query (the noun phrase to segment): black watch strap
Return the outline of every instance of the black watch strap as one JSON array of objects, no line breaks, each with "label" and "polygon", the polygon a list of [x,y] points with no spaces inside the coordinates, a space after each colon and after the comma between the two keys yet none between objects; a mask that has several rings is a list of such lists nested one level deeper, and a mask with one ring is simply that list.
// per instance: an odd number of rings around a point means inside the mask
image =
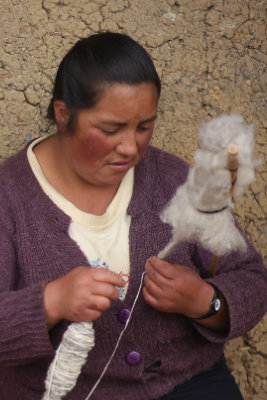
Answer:
[{"label": "black watch strap", "polygon": [[214,289],[214,295],[211,301],[210,306],[210,311],[207,313],[199,317],[193,319],[197,320],[201,320],[209,317],[218,313],[221,308],[221,304],[220,293],[218,289],[215,285],[210,282],[206,282],[209,283]]}]

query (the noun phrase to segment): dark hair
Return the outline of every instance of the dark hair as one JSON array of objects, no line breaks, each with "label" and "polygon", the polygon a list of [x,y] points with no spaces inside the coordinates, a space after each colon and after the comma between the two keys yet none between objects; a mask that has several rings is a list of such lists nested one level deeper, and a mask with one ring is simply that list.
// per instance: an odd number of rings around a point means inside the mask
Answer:
[{"label": "dark hair", "polygon": [[106,32],[91,35],[87,38],[80,39],[70,50],[65,56],[61,62],[58,69],[54,85],[53,96],[49,104],[47,117],[55,122],[54,107],[54,101],[58,99],[63,101],[71,112],[68,128],[71,129],[75,123],[75,119],[77,110],[92,107],[96,104],[100,97],[102,91],[105,87],[105,84],[122,83],[133,85],[144,83],[153,83],[156,87],[160,97],[161,85],[160,80],[152,60],[148,53],[142,46],[127,35],[119,33]]}]

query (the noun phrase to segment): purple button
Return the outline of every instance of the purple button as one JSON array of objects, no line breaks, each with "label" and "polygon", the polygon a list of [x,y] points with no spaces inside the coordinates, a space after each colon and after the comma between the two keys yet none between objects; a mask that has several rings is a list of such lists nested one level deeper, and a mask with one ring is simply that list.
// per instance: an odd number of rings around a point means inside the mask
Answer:
[{"label": "purple button", "polygon": [[142,357],[141,357],[140,353],[136,352],[137,351],[133,351],[129,352],[126,356],[126,360],[129,365],[138,365],[141,361]]},{"label": "purple button", "polygon": [[126,309],[122,309],[117,313],[117,317],[119,321],[120,322],[124,324],[125,324],[130,316],[130,310],[129,310],[125,308]]}]

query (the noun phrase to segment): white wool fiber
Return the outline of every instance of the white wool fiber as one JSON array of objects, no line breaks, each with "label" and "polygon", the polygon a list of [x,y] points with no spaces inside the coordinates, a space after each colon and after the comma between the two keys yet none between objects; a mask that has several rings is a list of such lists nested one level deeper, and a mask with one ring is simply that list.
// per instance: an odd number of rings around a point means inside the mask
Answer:
[{"label": "white wool fiber", "polygon": [[236,197],[242,193],[245,186],[252,182],[255,178],[254,168],[261,163],[254,157],[254,128],[252,124],[246,126],[242,118],[239,114],[228,115],[224,114],[203,124],[198,134],[200,147],[195,153],[195,166],[191,167],[185,184],[179,187],[175,195],[160,216],[163,222],[168,223],[173,227],[172,238],[165,248],[157,255],[162,258],[168,255],[179,242],[187,240],[200,243],[203,247],[219,257],[234,250],[246,251],[246,243],[235,224],[231,209],[233,205],[230,193],[231,183],[230,173],[228,169],[228,145],[237,145],[238,152],[237,156],[238,162],[237,178],[234,186],[233,197]]},{"label": "white wool fiber", "polygon": [[[217,185],[215,191],[210,190],[209,193],[202,191],[192,200],[189,195],[195,195],[194,191],[190,192],[188,180],[184,185],[180,186],[175,195],[167,207],[161,215],[162,221],[170,224],[173,228],[172,239],[165,248],[157,255],[161,258],[164,258],[175,248],[177,244],[185,240],[199,243],[206,249],[219,256],[226,254],[234,250],[244,251],[247,247],[244,239],[234,224],[234,219],[231,210],[231,199],[228,192],[227,197],[223,191],[221,198]],[[198,204],[201,210],[205,211],[209,211],[208,204],[212,212],[227,206],[227,208],[217,213],[208,214],[198,211]],[[189,182],[195,173],[195,169],[191,169],[189,176]],[[212,194],[217,201],[217,203],[213,203]],[[216,207],[216,204],[220,207]]]},{"label": "white wool fiber", "polygon": [[230,176],[229,172],[224,169],[212,169],[212,174],[210,169],[208,170],[201,167],[195,167],[190,169],[186,187],[188,197],[190,202],[195,209],[205,211],[215,211],[231,204],[229,193],[231,187]]},{"label": "white wool fiber", "polygon": [[243,188],[255,180],[255,176],[254,169],[261,164],[259,159],[255,159],[254,138],[255,134],[253,124],[246,125],[241,115],[237,114],[224,114],[203,124],[198,133],[198,140],[201,148],[195,152],[195,161],[198,166],[204,165],[216,168],[227,168],[228,158],[228,146],[232,144],[236,145],[238,149],[238,166],[237,177],[233,194],[234,198],[240,196],[243,192]]}]

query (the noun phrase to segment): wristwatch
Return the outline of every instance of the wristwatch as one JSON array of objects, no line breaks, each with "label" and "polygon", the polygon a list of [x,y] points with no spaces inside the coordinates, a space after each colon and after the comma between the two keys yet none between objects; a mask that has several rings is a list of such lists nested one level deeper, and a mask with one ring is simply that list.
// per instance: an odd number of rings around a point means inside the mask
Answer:
[{"label": "wristwatch", "polygon": [[218,289],[215,285],[210,282],[208,282],[214,289],[214,295],[211,301],[210,306],[210,311],[207,313],[199,317],[193,319],[197,320],[201,320],[209,317],[218,313],[221,308],[222,305],[220,297],[220,293]]}]

